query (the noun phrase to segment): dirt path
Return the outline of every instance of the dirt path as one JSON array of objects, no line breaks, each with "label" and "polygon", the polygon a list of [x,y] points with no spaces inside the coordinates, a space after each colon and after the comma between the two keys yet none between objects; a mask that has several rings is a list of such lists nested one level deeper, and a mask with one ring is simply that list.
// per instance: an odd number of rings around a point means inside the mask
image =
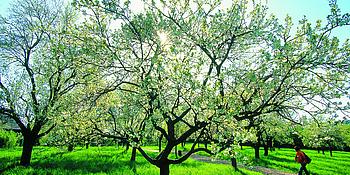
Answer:
[{"label": "dirt path", "polygon": [[[264,167],[258,166],[245,166],[241,164],[238,164],[239,167],[248,169],[254,171],[260,172],[267,175],[294,175],[289,173],[288,173],[277,170]],[[191,158],[199,161],[210,163],[223,164],[227,164],[231,165],[231,162],[226,160],[216,159],[218,160],[212,160],[210,157],[198,155],[197,154],[193,154],[192,156],[191,154]]]}]

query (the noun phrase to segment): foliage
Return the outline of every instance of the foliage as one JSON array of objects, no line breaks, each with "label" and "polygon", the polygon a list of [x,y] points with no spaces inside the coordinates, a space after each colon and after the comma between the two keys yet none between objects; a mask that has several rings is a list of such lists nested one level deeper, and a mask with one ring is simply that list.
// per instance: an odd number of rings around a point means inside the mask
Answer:
[{"label": "foliage", "polygon": [[18,145],[19,139],[19,137],[15,132],[11,131],[6,131],[2,129],[0,129],[0,148],[12,148]]},{"label": "foliage", "polygon": [[350,135],[348,134],[350,131],[350,124],[342,123],[339,127],[339,129],[340,135],[342,139],[344,144],[348,147],[350,147]]},{"label": "foliage", "polygon": [[[143,0],[144,12],[136,14],[130,9],[128,1],[124,3],[117,1],[81,1],[77,0],[73,2],[89,20],[84,21],[82,39],[87,42],[85,56],[82,61],[88,63],[96,72],[95,76],[100,80],[97,86],[91,85],[95,91],[93,101],[97,105],[103,97],[111,95],[114,100],[108,99],[109,105],[98,107],[96,114],[96,127],[100,135],[125,140],[138,149],[149,162],[159,167],[161,172],[168,175],[168,165],[182,163],[195,151],[210,151],[203,148],[195,150],[194,145],[200,141],[211,142],[219,146],[221,150],[235,143],[235,139],[241,139],[240,133],[246,133],[246,123],[259,117],[271,124],[278,116],[298,123],[300,113],[313,117],[320,114],[329,114],[337,110],[348,110],[349,104],[334,103],[335,99],[347,94],[349,78],[349,40],[341,46],[337,38],[328,37],[333,29],[349,24],[349,19],[341,15],[335,3],[331,3],[332,12],[328,18],[328,25],[322,26],[320,21],[314,26],[305,18],[300,20],[295,33],[290,30],[293,26],[291,18],[287,16],[283,25],[273,16],[267,16],[267,7],[263,4],[243,0],[232,2],[231,6],[220,9],[221,1],[162,1],[158,2]],[[156,157],[148,156],[141,147],[146,137],[153,134],[153,138],[164,135],[166,146]],[[188,139],[194,140],[192,149],[179,159],[171,160],[168,157],[173,148]],[[110,28],[113,21],[120,21],[120,28]],[[223,135],[215,134],[219,131],[227,131]],[[264,131],[273,128],[266,124]]]},{"label": "foliage", "polygon": [[338,121],[334,121],[334,119],[324,119],[320,118],[317,120],[310,120],[309,122],[305,122],[304,126],[299,128],[298,131],[303,138],[303,141],[305,145],[306,146],[314,148],[329,147],[331,147],[339,149],[344,149],[345,146],[346,148],[346,135],[345,138],[342,134],[347,126],[342,123]]},{"label": "foliage", "polygon": [[78,46],[80,43],[73,40],[72,34],[75,29],[74,24],[76,17],[73,9],[69,7],[63,8],[62,4],[58,1],[42,0],[20,0],[15,1],[6,17],[0,17],[0,65],[1,69],[0,78],[0,113],[6,117],[14,120],[20,129],[23,136],[23,154],[21,160],[22,165],[30,165],[31,151],[33,146],[37,140],[50,132],[56,125],[53,119],[61,110],[63,104],[59,101],[77,86],[82,84],[79,78],[82,73],[81,65],[76,62],[79,52]]}]

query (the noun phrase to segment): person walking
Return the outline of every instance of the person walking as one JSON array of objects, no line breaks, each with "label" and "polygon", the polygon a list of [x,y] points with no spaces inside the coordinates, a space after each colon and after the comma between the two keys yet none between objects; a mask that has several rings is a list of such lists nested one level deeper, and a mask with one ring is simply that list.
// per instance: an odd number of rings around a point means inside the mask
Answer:
[{"label": "person walking", "polygon": [[298,175],[302,175],[303,170],[304,171],[306,175],[309,175],[309,173],[307,169],[306,170],[307,160],[304,152],[302,152],[299,146],[295,146],[294,148],[296,152],[295,161],[301,164],[300,171],[299,169]]}]

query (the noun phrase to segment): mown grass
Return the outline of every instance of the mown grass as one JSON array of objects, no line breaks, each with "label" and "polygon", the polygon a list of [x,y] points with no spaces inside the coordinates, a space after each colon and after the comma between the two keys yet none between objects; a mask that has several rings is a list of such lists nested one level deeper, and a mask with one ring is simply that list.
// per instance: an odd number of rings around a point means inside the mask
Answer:
[{"label": "mown grass", "polygon": [[[264,156],[264,151],[262,147],[260,150],[260,159],[256,160],[254,157],[254,149],[251,147],[243,147],[243,150],[234,150],[238,153],[237,156],[238,162],[247,166],[261,166],[295,174],[299,171],[300,165],[294,161],[295,154],[296,154],[294,149],[283,148],[281,149],[275,149],[275,151],[269,151],[269,156]],[[311,173],[313,175],[339,175],[350,174],[350,152],[333,151],[333,156],[332,158],[327,150],[324,155],[322,153],[318,153],[317,150],[308,150],[302,149],[313,161],[308,165],[307,164],[307,168]],[[192,144],[188,143],[184,148],[178,147],[179,150],[189,150]],[[156,150],[159,148],[156,146],[147,146],[147,148]],[[196,154],[207,156],[211,156],[204,152],[200,152]],[[225,159],[230,159],[226,156],[222,155],[218,158]],[[201,143],[200,147],[205,147]]]},{"label": "mown grass", "polygon": [[[350,174],[350,152],[333,151],[333,157],[331,157],[327,151],[325,155],[321,154],[323,153],[318,153],[317,150],[302,150],[313,160],[307,167],[311,174],[316,175],[339,175]],[[248,158],[253,165],[258,165],[270,168],[281,170],[288,172],[295,173],[299,171],[300,165],[294,161],[295,153],[294,149],[286,149],[288,148],[281,149],[277,149],[274,151],[270,151],[268,156],[263,156],[263,150],[260,150],[260,160],[254,160],[254,149],[246,146],[243,150],[239,150],[244,156]]]},{"label": "mown grass", "polygon": [[[131,169],[129,160],[130,158],[131,152],[123,153],[124,149],[118,149],[115,147],[92,147],[88,149],[77,149],[71,153],[58,148],[48,147],[35,147],[33,153],[31,167],[12,166],[19,161],[21,153],[21,148],[7,149],[0,149],[0,171],[4,174],[55,174],[63,175],[80,174],[106,174],[129,175],[139,174],[140,175],[154,175],[159,174],[159,169],[149,163],[139,154],[137,155],[136,162],[136,173]],[[232,167],[228,165],[204,163],[190,159],[179,165],[170,165],[170,171],[172,175],[188,175],[192,174],[211,175],[258,175],[259,173],[243,169],[237,172],[233,171]]]},{"label": "mown grass", "polygon": [[[261,166],[291,173],[296,173],[299,171],[300,165],[294,161],[295,154],[296,154],[294,149],[282,148],[284,149],[275,149],[275,151],[269,151],[269,156],[264,156],[264,151],[262,147],[260,150],[260,159],[256,160],[254,157],[254,149],[251,147],[243,147],[243,151],[239,149],[234,151],[238,152],[237,157],[239,163],[244,164],[248,166]],[[350,174],[350,152],[333,151],[333,157],[330,156],[329,152],[327,152],[323,155],[322,153],[318,153],[317,150],[306,150],[302,150],[313,160],[307,167],[311,174],[316,175],[339,175]],[[191,145],[192,144],[186,144],[185,148],[179,148],[179,150],[189,150]],[[209,156],[210,155],[204,152],[197,153],[201,155]],[[228,156],[221,156],[220,158],[224,159],[228,159]],[[157,147],[150,147],[154,149],[157,149]],[[202,144],[201,147],[205,147]]]}]

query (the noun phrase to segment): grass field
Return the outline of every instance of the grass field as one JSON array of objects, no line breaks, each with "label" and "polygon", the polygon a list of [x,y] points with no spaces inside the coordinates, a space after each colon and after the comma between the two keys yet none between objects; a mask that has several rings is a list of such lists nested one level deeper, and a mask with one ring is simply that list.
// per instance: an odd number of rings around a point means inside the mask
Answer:
[{"label": "grass field", "polygon": [[[318,175],[350,175],[350,152],[333,151],[333,157],[330,157],[329,152],[326,152],[324,156],[322,153],[318,153],[317,150],[302,150],[313,160],[307,167],[311,174]],[[276,149],[275,151],[269,152],[269,156],[263,156],[263,150],[260,150],[260,160],[256,161],[253,161],[254,154],[254,150],[250,147],[246,147],[240,152],[244,155],[251,161],[253,165],[258,165],[275,169],[282,170],[286,172],[296,173],[299,169],[300,165],[294,162],[295,153],[294,149]]]},{"label": "grass field", "polygon": [[[296,154],[294,149],[282,148],[284,149],[275,149],[275,151],[269,151],[269,156],[264,156],[264,151],[261,147],[260,154],[260,159],[255,161],[254,156],[254,149],[251,147],[243,147],[243,150],[235,150],[239,153],[237,157],[239,163],[244,164],[248,166],[261,166],[265,167],[295,174],[299,171],[300,165],[294,161],[295,154]],[[330,157],[330,153],[326,151],[324,156],[322,153],[318,153],[317,150],[306,150],[302,149],[313,161],[308,165],[307,164],[307,168],[311,173],[313,175],[350,175],[350,152],[333,151],[333,157]],[[149,149],[157,150],[159,148],[156,146],[148,146]],[[189,150],[191,145],[192,144],[186,144],[185,150]],[[210,155],[204,152],[197,153],[201,155],[209,156]],[[229,159],[226,157],[222,156],[221,159]],[[183,148],[179,147],[179,150],[183,150]],[[200,146],[203,147],[203,145]]]},{"label": "grass field", "polygon": [[[18,162],[21,154],[21,147],[13,149],[0,149],[0,172],[7,174],[86,174],[110,174],[131,175],[135,174],[130,168],[129,164],[130,152],[123,154],[124,149],[118,149],[115,147],[92,147],[88,149],[77,148],[75,151],[71,152],[51,147],[35,147],[32,159],[32,165],[28,168],[17,166],[13,166],[15,162]],[[277,149],[273,152],[269,152],[269,156],[263,156],[263,150],[261,150],[261,159],[257,161],[254,160],[254,150],[250,147],[244,147],[243,150],[238,150],[241,156],[238,158],[238,162],[253,166],[257,165],[279,170],[296,174],[300,165],[294,162],[295,151],[292,149]],[[350,153],[346,152],[334,151],[332,158],[327,151],[325,155],[314,150],[304,150],[313,161],[307,167],[313,175],[341,175],[350,174]],[[208,175],[242,175],[261,174],[241,168],[239,172],[234,172],[230,165],[205,163],[189,159],[185,163],[178,165],[171,165],[170,172],[173,175],[189,175],[193,174]],[[139,153],[136,159],[136,174],[153,175],[159,174],[158,168],[148,163]],[[144,149],[152,150],[156,150],[157,146],[149,146]]]},{"label": "grass field", "polygon": [[[5,174],[58,174],[62,175],[91,174],[106,174],[129,175],[134,175],[135,173],[130,169],[129,160],[131,153],[122,154],[123,149],[118,149],[114,147],[92,147],[88,149],[79,149],[79,148],[72,152],[68,152],[57,148],[47,147],[35,147],[33,152],[32,163],[30,167],[13,166],[14,163],[19,161],[21,153],[21,148],[9,149],[0,149],[0,170]],[[253,172],[248,170],[242,169],[240,171],[234,172],[232,167],[228,165],[204,163],[190,159],[180,165],[172,165],[169,172],[173,175],[189,175],[193,174],[208,175],[260,175],[260,173]],[[149,163],[139,154],[136,159],[136,174],[145,175],[155,175],[159,174],[159,169]]]}]

